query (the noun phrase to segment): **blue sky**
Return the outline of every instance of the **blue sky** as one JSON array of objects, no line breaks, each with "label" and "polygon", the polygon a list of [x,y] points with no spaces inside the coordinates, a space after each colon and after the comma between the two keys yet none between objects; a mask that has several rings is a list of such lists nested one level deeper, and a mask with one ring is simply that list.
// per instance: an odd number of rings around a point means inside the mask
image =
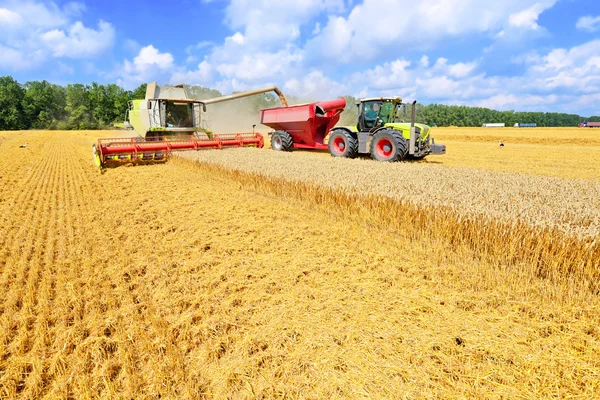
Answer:
[{"label": "blue sky", "polygon": [[0,0],[0,75],[11,75],[21,82],[44,79],[57,83],[117,83],[131,89],[144,82],[201,84],[227,93],[275,84],[289,94],[314,99],[326,99],[349,93],[355,96],[396,95],[426,103],[462,104],[504,109],[572,112],[587,116],[600,114],[600,2],[595,0],[419,0],[173,0],[166,2],[131,0],[82,1]]}]

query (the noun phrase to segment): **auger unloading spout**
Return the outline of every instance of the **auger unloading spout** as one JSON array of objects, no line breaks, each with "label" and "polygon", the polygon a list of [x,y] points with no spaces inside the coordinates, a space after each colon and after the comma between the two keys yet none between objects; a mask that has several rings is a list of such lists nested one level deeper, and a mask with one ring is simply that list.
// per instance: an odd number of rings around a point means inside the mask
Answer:
[{"label": "auger unloading spout", "polygon": [[214,134],[208,131],[206,122],[203,117],[208,105],[274,91],[278,96],[283,106],[288,107],[287,100],[281,91],[275,86],[268,87],[200,101],[191,97],[183,85],[169,86],[158,86],[155,81],[147,85],[145,100],[130,100],[126,116],[126,127],[136,130],[138,137],[107,139],[100,139],[93,147],[94,160],[101,171],[106,165],[127,163],[132,164],[160,162],[167,160],[172,152],[189,150],[210,149],[219,149],[230,146],[253,146],[261,148],[265,145],[263,135],[256,132]]},{"label": "auger unloading spout", "polygon": [[207,105],[233,100],[258,94],[268,93],[272,91],[276,93],[280,100],[283,107],[288,107],[288,103],[286,98],[279,88],[276,86],[271,86],[265,88],[248,91],[233,94],[215,98],[204,100],[203,99],[203,103]]}]

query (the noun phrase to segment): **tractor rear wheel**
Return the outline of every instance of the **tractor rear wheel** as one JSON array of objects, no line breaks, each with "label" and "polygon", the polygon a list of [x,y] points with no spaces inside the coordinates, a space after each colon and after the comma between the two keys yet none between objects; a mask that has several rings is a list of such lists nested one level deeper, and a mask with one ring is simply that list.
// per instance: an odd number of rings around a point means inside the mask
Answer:
[{"label": "tractor rear wheel", "polygon": [[333,130],[331,131],[328,144],[330,154],[334,157],[339,157],[354,158],[358,153],[358,143],[357,139],[352,136],[348,131],[341,129]]},{"label": "tractor rear wheel", "polygon": [[404,160],[408,152],[408,142],[398,131],[391,129],[384,129],[375,133],[372,139],[371,144],[370,152],[373,159],[380,161],[395,162]]},{"label": "tractor rear wheel", "polygon": [[293,139],[291,135],[287,132],[283,131],[274,131],[271,136],[271,149],[278,151],[291,151],[293,148]]}]

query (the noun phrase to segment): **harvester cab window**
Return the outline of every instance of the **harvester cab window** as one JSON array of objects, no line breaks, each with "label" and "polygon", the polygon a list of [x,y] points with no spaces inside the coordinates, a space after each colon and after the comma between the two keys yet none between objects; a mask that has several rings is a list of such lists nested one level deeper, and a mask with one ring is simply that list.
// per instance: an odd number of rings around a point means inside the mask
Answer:
[{"label": "harvester cab window", "polygon": [[190,103],[187,104],[167,103],[166,110],[166,123],[167,127],[193,127],[192,109],[193,105]]}]

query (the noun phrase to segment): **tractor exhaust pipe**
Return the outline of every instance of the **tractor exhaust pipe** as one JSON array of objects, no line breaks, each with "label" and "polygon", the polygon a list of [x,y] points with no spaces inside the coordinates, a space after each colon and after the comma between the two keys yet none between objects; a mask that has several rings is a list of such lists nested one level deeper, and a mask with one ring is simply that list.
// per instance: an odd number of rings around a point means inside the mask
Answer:
[{"label": "tractor exhaust pipe", "polygon": [[409,152],[410,156],[415,154],[416,142],[416,132],[415,128],[416,116],[416,105],[417,101],[416,100],[412,103],[411,118],[410,136],[409,147]]}]

